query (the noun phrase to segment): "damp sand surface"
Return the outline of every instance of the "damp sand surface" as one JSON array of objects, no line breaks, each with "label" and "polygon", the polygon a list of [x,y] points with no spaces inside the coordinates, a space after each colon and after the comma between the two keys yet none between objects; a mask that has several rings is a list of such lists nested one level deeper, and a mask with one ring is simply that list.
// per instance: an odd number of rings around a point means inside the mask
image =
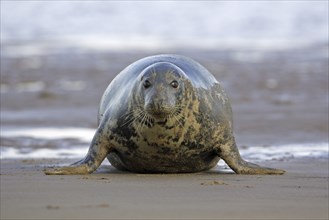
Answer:
[{"label": "damp sand surface", "polygon": [[[295,50],[275,51],[223,51],[177,50],[149,52],[97,52],[93,51],[56,53],[11,57],[1,57],[1,153],[11,149],[17,157],[1,158],[1,219],[123,219],[190,218],[204,219],[208,218],[289,219],[328,219],[328,152],[321,147],[321,155],[312,154],[312,147],[307,143],[321,143],[323,147],[328,143],[328,68],[327,45],[319,45],[314,47]],[[236,175],[224,165],[220,165],[214,171],[192,174],[166,175],[145,175],[120,172],[112,169],[108,163],[103,164],[97,172],[88,176],[45,176],[42,171],[47,166],[69,164],[75,161],[66,151],[78,147],[88,149],[89,131],[97,128],[97,111],[100,98],[109,83],[119,71],[134,61],[145,56],[164,52],[182,54],[197,60],[213,73],[226,90],[232,101],[236,139],[241,152],[247,152],[251,160],[261,164],[287,170],[284,176],[254,176]],[[287,148],[287,157],[276,158],[272,153],[269,157],[253,157],[252,150],[256,155],[275,148],[275,146],[293,146],[293,153]],[[64,130],[73,127],[88,129],[88,135],[82,140]],[[4,135],[9,132],[37,130],[47,128],[31,135]],[[303,150],[307,145],[308,157],[298,157],[294,154],[299,145]],[[60,136],[51,130],[55,127],[67,132],[65,137]],[[45,148],[49,150],[44,159],[35,153]],[[63,153],[51,155],[54,151]],[[31,155],[24,159],[24,155]]]},{"label": "damp sand surface", "polygon": [[156,174],[137,174],[117,171],[108,165],[104,165],[95,173],[91,175],[63,176],[45,176],[42,171],[45,165],[73,162],[73,160],[46,159],[32,160],[1,160],[1,219],[233,219],[328,219],[328,161],[324,159],[313,160],[307,159],[295,159],[278,163],[272,161],[263,164],[288,170],[286,174],[281,176],[261,176],[235,175],[229,170],[222,169],[218,167],[207,172],[188,174],[172,174],[168,175]]}]

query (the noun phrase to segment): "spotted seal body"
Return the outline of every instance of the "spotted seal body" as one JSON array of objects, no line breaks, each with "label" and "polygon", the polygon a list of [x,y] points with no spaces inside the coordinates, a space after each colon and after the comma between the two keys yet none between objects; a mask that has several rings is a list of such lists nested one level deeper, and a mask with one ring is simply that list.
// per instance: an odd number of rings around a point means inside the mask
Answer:
[{"label": "spotted seal body", "polygon": [[97,169],[103,160],[107,157],[111,164],[118,169],[146,173],[166,173],[197,172],[210,169],[216,165],[221,157],[236,173],[247,174],[283,174],[283,170],[263,167],[244,161],[241,157],[235,143],[232,125],[232,112],[229,100],[223,89],[211,73],[198,63],[186,57],[175,55],[158,55],[144,58],[133,63],[118,74],[105,91],[101,100],[98,117],[99,126],[92,141],[89,151],[85,158],[69,166],[46,170],[45,174],[84,174],[91,173]]}]

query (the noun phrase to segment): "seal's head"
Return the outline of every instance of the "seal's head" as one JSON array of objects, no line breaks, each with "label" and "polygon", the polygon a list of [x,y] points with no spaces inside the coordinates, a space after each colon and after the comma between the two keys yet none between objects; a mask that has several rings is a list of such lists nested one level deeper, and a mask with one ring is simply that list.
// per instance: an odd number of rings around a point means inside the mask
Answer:
[{"label": "seal's head", "polygon": [[139,87],[139,94],[142,99],[143,104],[143,108],[145,112],[154,122],[165,122],[169,118],[174,115],[179,113],[182,109],[182,103],[184,96],[184,80],[186,77],[185,73],[178,67],[176,65],[166,62],[160,62],[152,65],[143,70],[140,76]]}]

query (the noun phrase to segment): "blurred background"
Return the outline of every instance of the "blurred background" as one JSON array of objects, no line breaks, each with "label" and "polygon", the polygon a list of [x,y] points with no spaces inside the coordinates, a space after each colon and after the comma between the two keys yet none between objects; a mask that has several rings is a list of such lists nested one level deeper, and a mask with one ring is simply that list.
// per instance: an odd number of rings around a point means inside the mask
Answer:
[{"label": "blurred background", "polygon": [[5,50],[4,53],[9,55],[15,53],[41,53],[43,49],[73,48],[103,50],[138,49],[161,49],[184,48],[221,49],[282,49],[299,47],[315,43],[328,43],[328,1],[136,1],[14,1],[1,1],[1,43],[34,43],[35,51],[19,47],[20,51]]},{"label": "blurred background", "polygon": [[[231,98],[235,121],[235,128],[238,144],[246,149],[251,145],[267,146],[294,144],[312,147],[305,151],[314,151],[318,149],[328,155],[328,109],[328,1],[135,1],[7,1],[1,0],[1,157],[12,157],[33,152],[37,149],[64,149],[76,146],[87,148],[89,141],[85,138],[91,136],[97,126],[96,117],[100,97],[112,79],[124,68],[131,63],[146,56],[162,53],[178,53],[193,58],[210,70],[224,87]],[[62,154],[69,156],[70,151]]]}]

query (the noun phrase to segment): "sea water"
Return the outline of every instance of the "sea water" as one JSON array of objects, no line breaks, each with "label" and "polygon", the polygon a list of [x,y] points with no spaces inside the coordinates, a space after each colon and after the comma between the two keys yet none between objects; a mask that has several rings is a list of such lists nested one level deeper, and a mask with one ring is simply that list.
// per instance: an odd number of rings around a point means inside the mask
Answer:
[{"label": "sea water", "polygon": [[11,56],[32,55],[71,50],[89,49],[105,51],[140,49],[144,50],[151,49],[163,50],[173,48],[240,49],[255,49],[275,50],[290,48],[296,48],[315,43],[328,44],[328,1],[158,1],[154,2],[150,1],[1,1],[1,34],[2,56]]},{"label": "sea water", "polygon": [[[4,129],[1,130],[1,138],[16,140],[15,144],[16,146],[0,146],[1,159],[33,158],[37,159],[46,158],[83,158],[87,152],[96,129],[72,127],[40,127],[38,128]],[[261,146],[255,146],[241,147],[240,152],[243,157],[254,161],[275,160],[284,160],[294,158],[300,158],[304,157],[311,158],[328,158],[328,143],[321,142],[319,143],[300,143],[279,145]],[[41,145],[45,142],[44,146]]]}]

